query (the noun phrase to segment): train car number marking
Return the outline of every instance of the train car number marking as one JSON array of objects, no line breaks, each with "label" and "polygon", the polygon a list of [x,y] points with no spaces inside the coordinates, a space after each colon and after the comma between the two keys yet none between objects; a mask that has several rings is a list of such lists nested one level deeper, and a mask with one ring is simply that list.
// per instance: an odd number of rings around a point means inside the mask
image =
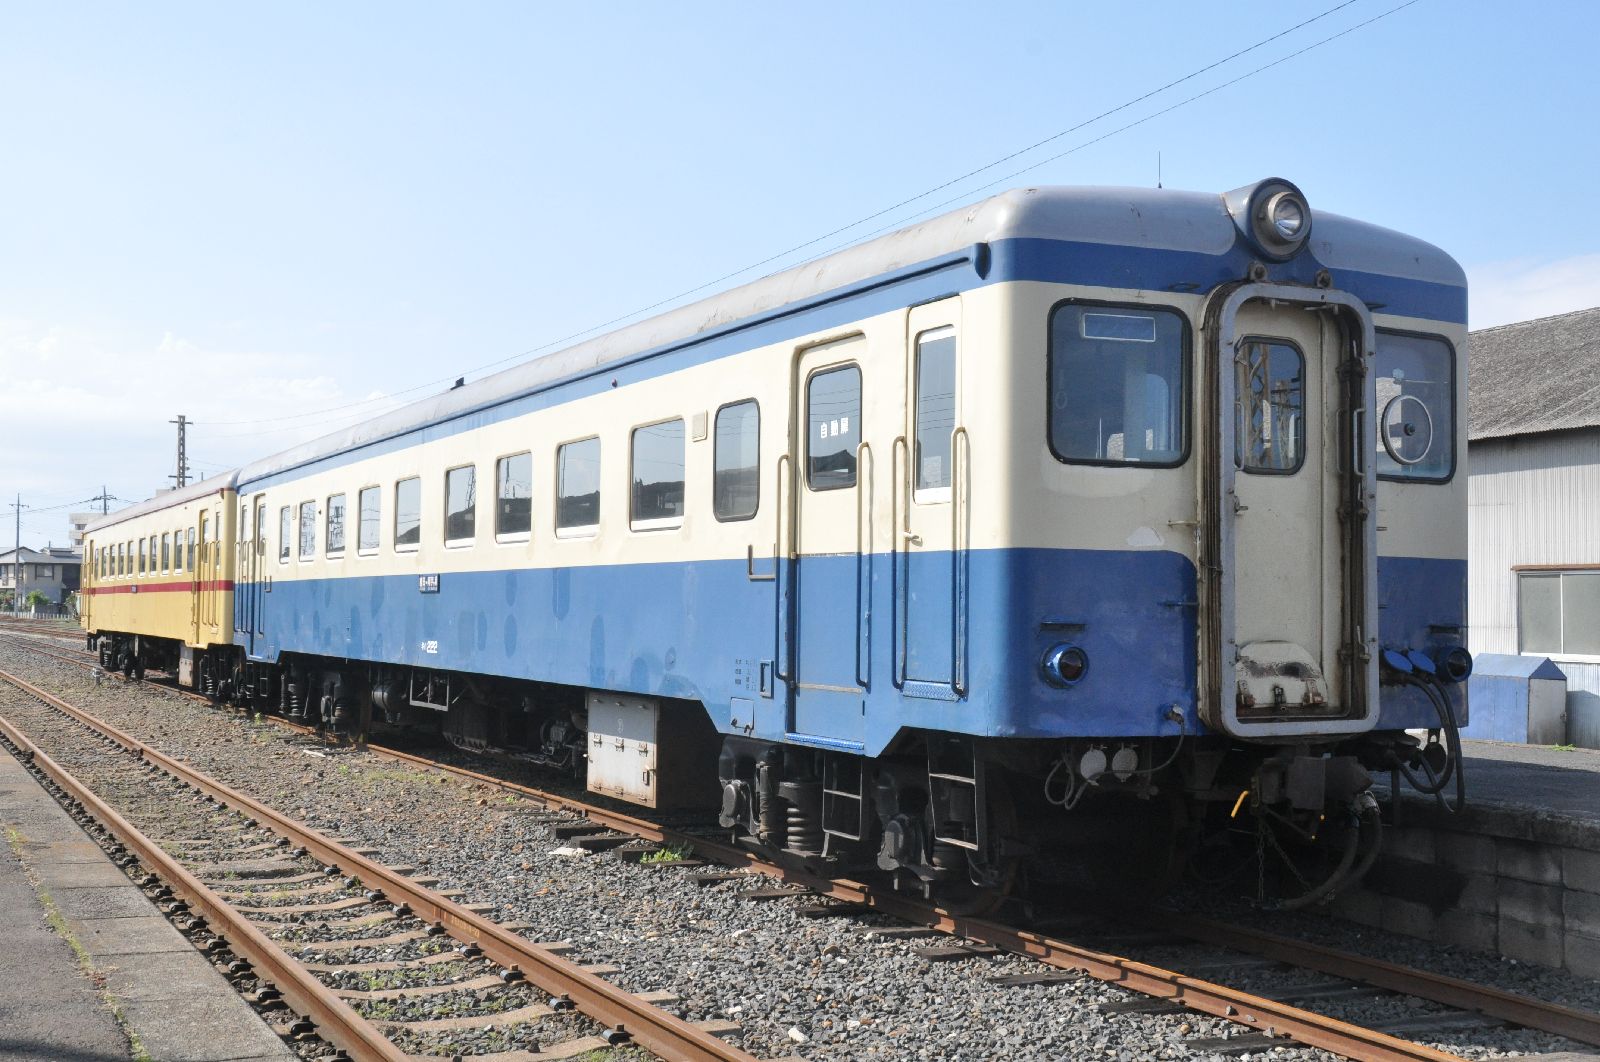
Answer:
[{"label": "train car number marking", "polygon": [[424,593],[438,593],[440,588],[440,575],[436,573],[432,574],[424,574],[418,576],[419,584],[419,592]]}]

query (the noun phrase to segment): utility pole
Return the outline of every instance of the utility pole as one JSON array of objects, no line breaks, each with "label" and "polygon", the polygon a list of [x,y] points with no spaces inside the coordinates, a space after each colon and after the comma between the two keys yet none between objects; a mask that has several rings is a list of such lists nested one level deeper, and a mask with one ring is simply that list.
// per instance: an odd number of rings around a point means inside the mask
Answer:
[{"label": "utility pole", "polygon": [[175,482],[175,489],[181,489],[186,486],[189,470],[186,458],[186,429],[189,423],[185,415],[179,414],[176,420],[168,422],[177,425],[177,450],[176,473],[171,477]]},{"label": "utility pole", "polygon": [[98,502],[102,504],[102,515],[108,515],[109,511],[109,501],[113,498],[103,484],[101,493],[93,498],[89,499],[89,503]]},{"label": "utility pole", "polygon": [[14,617],[20,617],[20,607],[25,566],[22,562],[20,535],[20,515],[24,505],[20,502],[20,492],[13,507],[15,515],[15,547],[13,558],[14,579],[13,584],[13,607]]}]

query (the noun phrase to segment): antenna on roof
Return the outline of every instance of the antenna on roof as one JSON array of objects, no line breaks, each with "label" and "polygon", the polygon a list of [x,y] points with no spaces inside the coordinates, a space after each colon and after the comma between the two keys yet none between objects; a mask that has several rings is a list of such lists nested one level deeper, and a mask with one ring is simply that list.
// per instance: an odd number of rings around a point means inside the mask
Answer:
[{"label": "antenna on roof", "polygon": [[1162,180],[1162,172],[1161,153],[1158,149],[1158,181],[1157,186],[1159,190],[1163,187]]},{"label": "antenna on roof", "polygon": [[452,386],[451,390],[458,389],[464,386],[464,377],[458,377]]}]

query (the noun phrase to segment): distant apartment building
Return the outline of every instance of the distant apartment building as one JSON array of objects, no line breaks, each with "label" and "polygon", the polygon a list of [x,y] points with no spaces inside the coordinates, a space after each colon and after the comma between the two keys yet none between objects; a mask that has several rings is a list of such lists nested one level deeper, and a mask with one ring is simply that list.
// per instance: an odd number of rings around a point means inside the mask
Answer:
[{"label": "distant apartment building", "polygon": [[48,546],[41,550],[24,547],[0,554],[0,602],[9,608],[19,590],[24,600],[34,589],[42,592],[51,604],[62,604],[69,594],[79,589],[81,582],[81,549]]}]

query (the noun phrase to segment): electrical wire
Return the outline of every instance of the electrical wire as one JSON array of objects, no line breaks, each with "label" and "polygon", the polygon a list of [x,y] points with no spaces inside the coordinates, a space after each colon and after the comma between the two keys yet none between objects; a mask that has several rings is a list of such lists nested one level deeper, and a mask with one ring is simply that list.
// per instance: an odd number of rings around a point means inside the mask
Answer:
[{"label": "electrical wire", "polygon": [[[1319,13],[1069,127],[835,229],[683,291],[595,325],[467,370],[385,395],[282,417],[219,421],[196,421],[190,423],[206,426],[236,426],[297,421],[347,409],[355,409],[444,384],[463,376],[474,375],[573,341],[663,307],[793,255],[876,220],[1137,105],[1345,9],[1359,0],[1343,0]],[[1371,24],[1421,0],[1410,0],[1276,61],[1076,147],[1019,170],[919,213],[938,209],[998,184],[1198,100]],[[846,242],[842,247],[889,230],[881,229]]]}]

